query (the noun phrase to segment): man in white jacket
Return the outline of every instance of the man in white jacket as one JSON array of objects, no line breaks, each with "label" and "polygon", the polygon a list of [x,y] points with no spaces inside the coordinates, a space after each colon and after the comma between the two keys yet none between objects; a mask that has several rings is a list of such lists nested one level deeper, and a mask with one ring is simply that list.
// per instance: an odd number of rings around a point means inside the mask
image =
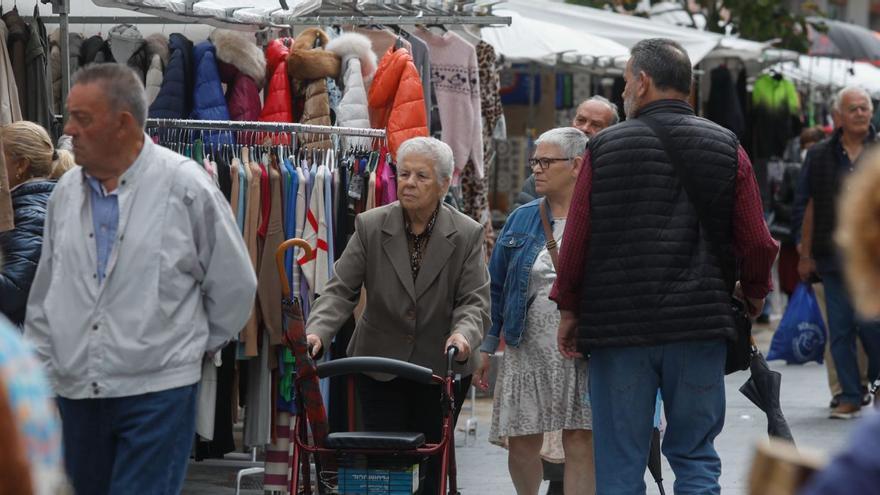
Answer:
[{"label": "man in white jacket", "polygon": [[243,327],[253,304],[256,280],[246,249],[224,197],[197,163],[154,144],[144,132],[147,108],[143,84],[132,70],[122,65],[106,64],[84,68],[77,75],[67,101],[70,118],[63,131],[72,138],[77,167],[61,178],[48,205],[42,254],[28,303],[25,333],[46,368],[62,415],[65,464],[77,493],[180,493],[194,434],[196,395],[204,356],[216,352]]}]

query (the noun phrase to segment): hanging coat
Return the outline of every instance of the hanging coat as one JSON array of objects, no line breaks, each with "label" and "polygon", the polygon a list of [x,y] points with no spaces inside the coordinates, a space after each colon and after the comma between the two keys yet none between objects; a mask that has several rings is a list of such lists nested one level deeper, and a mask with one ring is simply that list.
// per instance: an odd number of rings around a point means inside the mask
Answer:
[{"label": "hanging coat", "polygon": [[147,53],[150,58],[150,62],[146,72],[145,81],[145,89],[147,96],[148,105],[152,105],[161,90],[164,72],[169,60],[169,52],[168,39],[164,36],[157,33],[146,38]]},{"label": "hanging coat", "polygon": [[[8,31],[5,23],[0,20],[0,125],[8,124],[14,121],[22,120],[19,98],[17,87],[14,77],[9,53],[7,49],[6,39]],[[4,187],[0,194],[0,211],[7,211],[4,205],[10,206],[8,192]],[[11,222],[7,222],[10,224],[5,226],[11,229]],[[11,205],[8,209],[11,211]],[[4,224],[0,228],[4,228]]]},{"label": "hanging coat", "polygon": [[188,118],[192,110],[193,70],[192,55],[193,43],[181,34],[175,33],[169,36],[169,47],[171,54],[163,78],[160,91],[149,110],[149,118]]},{"label": "hanging coat", "polygon": [[[204,41],[195,46],[193,54],[195,62],[195,81],[193,91],[193,111],[190,117],[195,120],[209,120],[228,121],[230,118],[216,62],[215,49],[211,41]],[[204,137],[205,145],[218,149],[219,144],[232,144],[232,139],[230,133],[223,133],[210,131],[205,133]]]},{"label": "hanging coat", "polygon": [[51,89],[48,73],[48,38],[46,29],[41,19],[36,15],[29,31],[29,38],[26,50],[27,67],[26,71],[28,90],[25,96],[27,112],[23,115],[25,119],[39,124],[45,129],[53,130],[54,118]]},{"label": "hanging coat", "polygon": [[[338,55],[324,49],[330,40],[322,30],[315,28],[308,28],[296,38],[288,56],[287,65],[288,72],[296,88],[293,100],[302,102],[302,113],[298,120],[301,124],[331,126],[329,95],[325,78],[338,78],[340,71],[340,60]],[[306,134],[304,140],[309,147],[323,149],[333,147],[329,135]]]},{"label": "hanging coat", "polygon": [[105,40],[98,35],[94,35],[84,41],[81,49],[79,66],[83,66],[94,63],[114,63],[115,61],[110,50],[109,46]]},{"label": "hanging coat", "polygon": [[[270,41],[265,51],[267,67],[267,74],[271,74],[268,87],[265,95],[265,99],[259,120],[266,122],[280,122],[289,123],[293,122],[292,93],[290,82],[287,73],[287,59],[289,48],[293,43],[293,38],[281,38]],[[290,137],[286,134],[281,134],[273,137],[275,144],[290,145]]]},{"label": "hanging coat", "polygon": [[402,48],[396,50],[392,47],[382,58],[369,91],[369,103],[372,127],[377,128],[385,128],[390,151],[394,158],[400,145],[405,141],[413,137],[428,136],[427,119],[421,79],[409,52]]},{"label": "hanging coat", "polygon": [[264,84],[266,71],[266,61],[264,53],[257,46],[253,38],[236,31],[218,29],[212,32],[210,39],[214,44],[216,51],[218,67],[222,82],[227,85],[226,98],[231,120],[242,121],[255,121],[259,119],[262,105],[259,93]]},{"label": "hanging coat", "polygon": [[[62,76],[60,43],[61,39],[61,29],[56,29],[49,37],[50,54],[49,52],[50,71],[52,78],[53,110],[57,113],[61,113],[65,103],[61,99]],[[80,51],[84,40],[81,34],[77,33],[69,33],[68,36],[70,75],[74,74],[79,68]]]},{"label": "hanging coat", "polygon": [[22,115],[28,115],[26,98],[27,92],[27,47],[29,40],[28,27],[24,20],[19,14],[16,6],[11,11],[3,15],[2,18],[6,24],[8,31],[7,35],[3,39],[7,41],[12,70],[17,88],[17,92],[19,99],[19,105]]},{"label": "hanging coat", "polygon": [[[343,95],[337,109],[337,125],[341,127],[370,128],[370,121],[366,86],[371,82],[376,70],[377,60],[370,41],[367,37],[357,33],[346,33],[328,42],[327,50],[336,53],[341,59]],[[349,137],[344,139],[347,146],[369,146],[371,138],[363,137]]]}]

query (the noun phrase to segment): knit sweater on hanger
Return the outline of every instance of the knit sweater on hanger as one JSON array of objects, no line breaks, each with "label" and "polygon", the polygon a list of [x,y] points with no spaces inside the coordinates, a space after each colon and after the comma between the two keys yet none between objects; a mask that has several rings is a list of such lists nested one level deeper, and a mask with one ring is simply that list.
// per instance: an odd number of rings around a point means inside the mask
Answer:
[{"label": "knit sweater on hanger", "polygon": [[440,119],[442,127],[441,140],[449,145],[453,150],[456,178],[456,183],[469,158],[473,160],[479,178],[483,177],[482,126],[481,117],[480,88],[476,51],[473,46],[456,33],[448,32],[438,35],[424,28],[419,28],[413,33],[429,45],[433,87],[440,111]]}]

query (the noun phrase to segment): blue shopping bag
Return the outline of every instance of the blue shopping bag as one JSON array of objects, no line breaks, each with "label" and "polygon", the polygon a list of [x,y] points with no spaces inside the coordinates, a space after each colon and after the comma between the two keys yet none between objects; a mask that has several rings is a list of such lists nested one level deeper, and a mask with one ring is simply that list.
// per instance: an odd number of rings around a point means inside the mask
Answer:
[{"label": "blue shopping bag", "polygon": [[826,340],[826,330],[816,297],[811,285],[802,282],[797,285],[793,293],[780,323],[773,337],[767,360],[783,359],[788,364],[801,364],[812,361],[822,364]]}]

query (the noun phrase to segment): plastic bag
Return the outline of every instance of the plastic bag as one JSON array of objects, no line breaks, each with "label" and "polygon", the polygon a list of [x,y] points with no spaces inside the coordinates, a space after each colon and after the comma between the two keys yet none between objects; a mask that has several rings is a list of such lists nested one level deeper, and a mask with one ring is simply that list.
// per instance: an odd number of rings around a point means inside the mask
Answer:
[{"label": "plastic bag", "polygon": [[801,364],[812,361],[822,364],[827,335],[825,325],[812,286],[804,283],[799,283],[793,293],[780,323],[775,333],[766,360],[784,360],[789,364]]}]

